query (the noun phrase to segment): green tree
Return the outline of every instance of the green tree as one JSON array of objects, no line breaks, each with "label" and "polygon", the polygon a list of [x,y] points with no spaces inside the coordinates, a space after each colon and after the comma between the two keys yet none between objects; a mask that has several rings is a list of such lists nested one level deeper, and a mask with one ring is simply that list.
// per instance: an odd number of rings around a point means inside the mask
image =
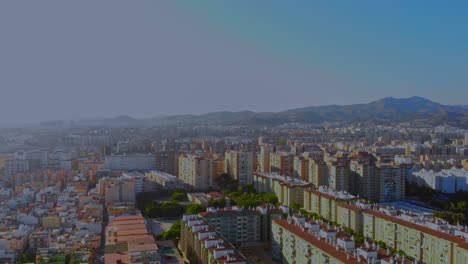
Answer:
[{"label": "green tree", "polygon": [[171,200],[174,201],[187,201],[188,199],[186,193],[180,192],[174,192],[171,197]]},{"label": "green tree", "polygon": [[225,198],[221,198],[219,199],[211,199],[209,202],[209,206],[218,208],[222,208],[226,206],[226,200]]},{"label": "green tree", "polygon": [[35,254],[32,252],[26,252],[22,253],[16,263],[20,264],[25,263],[35,263]]},{"label": "green tree", "polygon": [[207,208],[204,205],[200,204],[192,204],[187,207],[186,213],[189,214],[197,214],[203,212],[205,212]]},{"label": "green tree", "polygon": [[181,228],[181,223],[182,222],[178,221],[171,226],[169,230],[165,231],[161,236],[161,239],[164,240],[178,240],[180,236]]}]

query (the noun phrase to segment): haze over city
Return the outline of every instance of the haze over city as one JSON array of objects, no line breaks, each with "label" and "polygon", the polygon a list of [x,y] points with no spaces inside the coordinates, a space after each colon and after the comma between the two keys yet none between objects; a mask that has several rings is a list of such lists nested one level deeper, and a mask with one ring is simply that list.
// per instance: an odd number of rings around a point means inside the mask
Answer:
[{"label": "haze over city", "polygon": [[278,1],[202,1],[198,2],[174,1],[81,1],[77,2],[51,1],[32,2],[2,1],[0,5],[0,30],[2,37],[0,48],[0,86],[3,94],[0,100],[0,123],[16,123],[63,119],[84,119],[110,117],[124,114],[134,117],[149,117],[172,114],[199,113],[228,110],[277,111],[313,105],[366,103],[386,96],[405,97],[417,95],[445,104],[464,104],[468,93],[468,78],[464,71],[468,67],[466,2],[454,1],[450,5],[437,1],[407,1],[344,3],[325,1],[299,1],[294,4]]},{"label": "haze over city", "polygon": [[5,1],[0,2],[0,264],[457,264],[468,264],[468,45],[468,1],[339,1],[183,0]]}]

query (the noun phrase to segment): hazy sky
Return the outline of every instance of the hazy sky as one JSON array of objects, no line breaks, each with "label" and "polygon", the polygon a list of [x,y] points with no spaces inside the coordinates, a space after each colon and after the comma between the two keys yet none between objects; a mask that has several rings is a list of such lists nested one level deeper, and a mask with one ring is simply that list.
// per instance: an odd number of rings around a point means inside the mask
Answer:
[{"label": "hazy sky", "polygon": [[418,95],[447,104],[468,104],[468,1],[462,1],[271,1],[252,0],[220,1],[119,1],[12,1],[2,0],[0,6],[0,123],[12,123],[45,120],[108,117],[125,114],[137,117],[147,117],[165,114],[196,113],[224,110],[280,111],[285,109],[311,105],[361,103],[388,96],[403,97]]}]

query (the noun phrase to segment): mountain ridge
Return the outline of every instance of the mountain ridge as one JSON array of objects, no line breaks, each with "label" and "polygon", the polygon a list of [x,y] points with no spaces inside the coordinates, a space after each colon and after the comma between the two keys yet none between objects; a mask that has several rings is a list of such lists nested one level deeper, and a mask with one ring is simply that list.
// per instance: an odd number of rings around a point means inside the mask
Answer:
[{"label": "mountain ridge", "polygon": [[446,124],[468,128],[468,105],[444,105],[419,96],[414,96],[406,98],[385,97],[368,103],[344,105],[331,105],[309,106],[277,112],[231,111],[219,111],[196,115],[192,114],[171,115],[142,119],[138,119],[125,115],[103,120],[83,121],[77,121],[81,123],[92,123],[97,126],[101,121],[108,126],[169,126],[192,125],[278,125],[286,123],[296,123],[355,122],[393,123],[423,120],[435,125]]}]

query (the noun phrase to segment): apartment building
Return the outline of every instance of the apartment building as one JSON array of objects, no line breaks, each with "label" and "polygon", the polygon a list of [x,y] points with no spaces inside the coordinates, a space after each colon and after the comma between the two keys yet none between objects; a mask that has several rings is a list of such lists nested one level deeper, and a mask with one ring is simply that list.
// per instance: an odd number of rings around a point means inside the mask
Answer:
[{"label": "apartment building", "polygon": [[289,207],[296,204],[302,207],[304,200],[304,190],[310,189],[312,186],[312,184],[298,179],[282,176],[278,174],[272,173],[254,173],[254,185],[255,189],[259,192],[270,192],[274,193],[278,197],[278,201],[282,204]]},{"label": "apartment building", "polygon": [[341,191],[336,191],[332,189],[325,186],[321,186],[315,190],[304,190],[304,195],[303,208],[308,211],[318,214],[328,220],[336,222],[337,218],[337,205],[342,204],[347,204],[356,199],[356,197],[349,194],[349,193]]},{"label": "apartment building", "polygon": [[258,171],[263,172],[271,172],[270,157],[270,155],[273,151],[273,147],[269,145],[265,144],[264,144],[260,146],[260,153],[258,157],[258,164],[259,166]]},{"label": "apartment building", "polygon": [[278,173],[276,174],[292,177],[294,176],[294,156],[292,153],[284,152],[273,152],[275,153],[270,153],[270,171],[273,173]]},{"label": "apartment building", "polygon": [[300,179],[304,181],[309,181],[309,157],[305,156],[295,156],[294,159],[293,163],[294,169],[294,178],[296,178]]},{"label": "apartment building", "polygon": [[290,263],[313,264],[317,263],[338,264],[366,264],[371,263],[390,264],[412,264],[412,262],[403,258],[396,256],[385,250],[381,249],[376,245],[367,243],[358,247],[352,236],[338,229],[317,221],[298,216],[294,216],[287,219],[274,220],[272,226],[272,258],[280,263]]},{"label": "apartment building", "polygon": [[130,205],[134,205],[136,201],[135,184],[133,181],[119,181],[114,184],[108,185],[105,191],[105,199],[106,205],[123,204]]},{"label": "apartment building", "polygon": [[180,249],[192,264],[203,264],[207,263],[214,264],[247,264],[247,259],[225,238],[212,226],[208,222],[198,215],[184,215],[182,219],[181,228],[181,238],[179,244]]},{"label": "apartment building", "polygon": [[121,155],[113,155],[105,157],[105,167],[110,170],[115,171],[126,171],[139,170],[143,171],[148,170],[156,170],[156,160],[155,155],[151,154],[123,154]]},{"label": "apartment building", "polygon": [[191,186],[195,189],[205,190],[213,185],[213,180],[217,177],[222,173],[223,161],[215,157],[206,157],[197,155],[189,154],[185,154],[178,157],[179,168],[178,173],[179,178],[185,183]]},{"label": "apartment building", "polygon": [[379,202],[393,202],[402,200],[405,196],[405,176],[404,167],[392,164],[377,164],[376,169],[376,177],[375,200]]},{"label": "apartment building", "polygon": [[311,158],[309,161],[309,175],[308,182],[312,183],[316,188],[320,186],[327,186],[328,184],[328,169],[327,165],[323,160],[322,158]]},{"label": "apartment building", "polygon": [[468,263],[468,231],[460,227],[451,226],[441,220],[430,218],[415,214],[406,212],[401,212],[392,208],[380,207],[373,210],[367,210],[363,211],[363,233],[365,237],[374,241],[382,241],[388,246],[392,248],[404,251],[407,255],[414,258],[422,263],[431,264],[457,264]]},{"label": "apartment building", "polygon": [[252,152],[236,151],[229,151],[225,153],[225,159],[224,166],[225,168],[224,172],[228,174],[233,178],[238,181],[239,185],[242,186],[253,183],[253,177],[254,163],[253,154]]},{"label": "apartment building", "polygon": [[250,210],[244,210],[240,208],[234,207],[227,209],[219,209],[209,208],[208,211],[199,214],[206,222],[212,226],[232,244],[237,247],[242,246],[246,246],[253,243],[261,241],[260,236],[260,216],[259,212]]}]

